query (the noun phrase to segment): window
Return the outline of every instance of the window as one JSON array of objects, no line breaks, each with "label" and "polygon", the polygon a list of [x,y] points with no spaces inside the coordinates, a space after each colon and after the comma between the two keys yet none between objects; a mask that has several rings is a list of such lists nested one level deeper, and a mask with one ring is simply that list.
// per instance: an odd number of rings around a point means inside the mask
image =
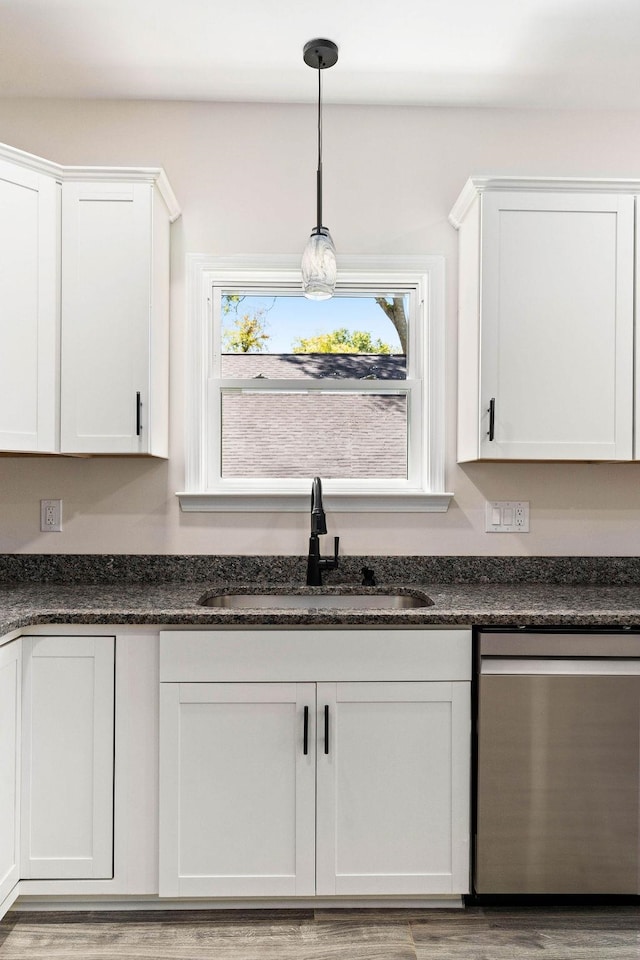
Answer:
[{"label": "window", "polygon": [[189,303],[186,490],[179,494],[182,510],[307,510],[312,476],[321,475],[328,508],[335,510],[446,510],[452,494],[444,493],[443,365],[444,361],[443,258],[341,258],[336,297],[321,303],[305,300],[300,293],[299,264],[291,258],[225,259],[189,257]]}]

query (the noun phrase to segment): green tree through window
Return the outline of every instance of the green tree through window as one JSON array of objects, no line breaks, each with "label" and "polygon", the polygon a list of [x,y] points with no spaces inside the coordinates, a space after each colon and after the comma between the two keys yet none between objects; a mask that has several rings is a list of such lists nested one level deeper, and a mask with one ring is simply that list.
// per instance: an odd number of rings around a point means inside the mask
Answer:
[{"label": "green tree through window", "polygon": [[390,346],[378,338],[374,340],[368,331],[351,331],[343,327],[328,333],[306,338],[297,338],[292,342],[293,353],[314,353],[391,354],[392,350]]}]

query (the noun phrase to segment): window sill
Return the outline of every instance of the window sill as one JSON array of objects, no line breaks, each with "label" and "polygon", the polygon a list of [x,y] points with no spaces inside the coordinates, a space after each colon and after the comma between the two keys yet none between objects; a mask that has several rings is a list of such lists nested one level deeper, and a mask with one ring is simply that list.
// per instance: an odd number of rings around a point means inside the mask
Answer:
[{"label": "window sill", "polygon": [[[310,508],[310,493],[262,494],[242,492],[204,493],[177,492],[182,512],[294,512],[307,513]],[[454,495],[448,492],[436,493],[417,492],[411,493],[401,491],[348,494],[324,493],[324,505],[328,512],[409,512],[446,512]]]}]

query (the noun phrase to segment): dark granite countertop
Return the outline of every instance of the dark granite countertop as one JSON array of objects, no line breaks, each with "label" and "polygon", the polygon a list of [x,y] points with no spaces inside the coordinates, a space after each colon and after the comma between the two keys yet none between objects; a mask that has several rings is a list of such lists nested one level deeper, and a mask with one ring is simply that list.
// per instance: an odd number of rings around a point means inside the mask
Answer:
[{"label": "dark granite countertop", "polygon": [[[262,624],[298,627],[319,625],[342,626],[498,625],[503,626],[623,626],[640,627],[640,584],[593,585],[562,585],[546,583],[395,583],[371,588],[371,593],[389,592],[417,594],[426,593],[433,602],[430,606],[397,610],[284,610],[254,611],[203,607],[199,602],[204,595],[223,592],[285,592],[314,593],[333,592],[334,588],[306,588],[297,583],[259,584],[233,581],[203,582],[96,583],[69,583],[40,582],[0,584],[0,636],[15,629],[46,623],[206,625],[253,626]],[[361,587],[342,585],[336,589],[344,593],[363,592]]]}]

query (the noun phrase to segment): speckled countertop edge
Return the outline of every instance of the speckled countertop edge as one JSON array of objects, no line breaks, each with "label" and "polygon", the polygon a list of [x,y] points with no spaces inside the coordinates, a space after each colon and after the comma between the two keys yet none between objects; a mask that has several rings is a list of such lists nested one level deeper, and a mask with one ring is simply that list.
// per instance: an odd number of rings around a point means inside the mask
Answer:
[{"label": "speckled countertop edge", "polygon": [[[203,607],[199,602],[205,595],[218,592],[249,592],[256,589],[256,584],[236,581],[209,581],[136,584],[62,584],[50,583],[0,584],[0,635],[40,624],[145,624],[243,627],[260,625],[304,628],[308,626],[349,627],[457,625],[462,626],[553,626],[640,627],[640,585],[626,585],[490,584],[412,583],[408,585],[382,584],[370,592],[392,592],[425,593],[434,602],[429,606],[398,610],[282,610],[258,611]],[[297,583],[258,586],[261,592],[285,592],[314,593],[333,592],[331,588],[306,588]],[[341,593],[363,592],[360,586],[340,585]]]}]

